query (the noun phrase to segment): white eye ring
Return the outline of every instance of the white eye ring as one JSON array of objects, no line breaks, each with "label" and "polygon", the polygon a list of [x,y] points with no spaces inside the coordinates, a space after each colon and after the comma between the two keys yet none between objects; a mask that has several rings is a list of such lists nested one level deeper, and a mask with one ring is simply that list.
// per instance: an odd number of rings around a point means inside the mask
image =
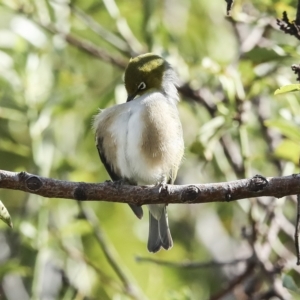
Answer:
[{"label": "white eye ring", "polygon": [[143,90],[147,87],[146,86],[145,82],[141,82],[138,86],[138,90]]}]

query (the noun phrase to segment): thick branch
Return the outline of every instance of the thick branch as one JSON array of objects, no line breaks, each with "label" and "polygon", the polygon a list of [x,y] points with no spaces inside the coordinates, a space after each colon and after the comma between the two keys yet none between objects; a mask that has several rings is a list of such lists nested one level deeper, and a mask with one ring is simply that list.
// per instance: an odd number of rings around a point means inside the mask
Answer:
[{"label": "thick branch", "polygon": [[117,182],[94,183],[74,182],[65,181],[42,177],[24,172],[18,173],[0,170],[0,188],[18,190],[50,198],[61,198],[72,199],[80,201],[104,201],[126,203],[141,205],[146,204],[171,203],[197,203],[220,202],[228,202],[248,198],[266,196],[272,196],[278,198],[289,195],[300,194],[300,174],[280,177],[272,177],[264,178],[263,176],[257,175],[252,178],[220,183],[180,185],[168,185],[156,187],[150,186],[138,186],[122,185]]}]

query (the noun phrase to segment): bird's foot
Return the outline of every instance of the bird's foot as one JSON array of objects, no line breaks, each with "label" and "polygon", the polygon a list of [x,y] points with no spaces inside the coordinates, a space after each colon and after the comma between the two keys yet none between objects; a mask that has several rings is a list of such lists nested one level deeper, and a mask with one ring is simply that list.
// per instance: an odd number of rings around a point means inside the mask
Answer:
[{"label": "bird's foot", "polygon": [[128,179],[124,178],[123,178],[121,179],[120,179],[116,181],[114,181],[114,184],[119,188],[124,185],[132,185],[132,184]]},{"label": "bird's foot", "polygon": [[160,182],[154,185],[157,187],[158,187],[159,195],[160,193],[163,197],[166,194],[170,194],[170,190],[169,185],[164,182]]}]

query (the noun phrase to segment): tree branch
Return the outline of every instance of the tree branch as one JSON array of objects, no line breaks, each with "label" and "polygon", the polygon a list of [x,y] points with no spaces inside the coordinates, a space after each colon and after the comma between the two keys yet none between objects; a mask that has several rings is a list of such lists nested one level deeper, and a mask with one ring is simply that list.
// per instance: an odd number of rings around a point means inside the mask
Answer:
[{"label": "tree branch", "polygon": [[117,57],[115,57],[111,54],[99,47],[98,47],[89,41],[85,39],[77,37],[74,35],[68,33],[64,33],[56,29],[54,25],[52,24],[43,24],[36,21],[36,25],[37,24],[46,30],[53,34],[57,34],[61,36],[65,41],[77,48],[95,57],[104,61],[105,62],[110,63],[120,68],[120,69],[124,69],[126,67],[127,63],[127,62]]},{"label": "tree branch", "polygon": [[272,196],[278,198],[289,195],[300,194],[300,174],[280,177],[270,177],[266,178],[260,175],[256,175],[249,179],[244,179],[228,182],[204,184],[177,185],[149,186],[139,186],[121,185],[117,182],[108,181],[103,183],[72,182],[42,177],[24,172],[18,173],[0,170],[0,188],[5,189],[19,190],[50,198],[63,198],[81,201],[103,201],[125,203],[129,203],[139,205],[165,203],[178,203],[176,204],[190,203],[228,202],[247,198],[267,196]]},{"label": "tree branch", "polygon": [[217,300],[221,299],[230,292],[234,289],[234,287],[241,283],[246,279],[248,278],[248,277],[253,271],[255,267],[255,263],[254,262],[250,262],[247,266],[244,272],[238,276],[233,279],[233,280],[229,282],[225,288],[215,294],[211,296],[209,300]]},{"label": "tree branch", "polygon": [[127,54],[125,55],[130,55],[130,46],[121,38],[116,35],[105,28],[99,23],[97,22],[91,17],[79,8],[71,3],[68,4],[74,15],[75,15],[86,25],[94,32],[103,39],[121,52]]},{"label": "tree branch", "polygon": [[292,70],[297,76],[296,80],[300,82],[300,64],[293,64],[291,67]]},{"label": "tree branch", "polygon": [[136,262],[142,262],[151,263],[162,266],[167,267],[175,268],[192,269],[213,268],[218,268],[231,265],[235,265],[241,263],[246,263],[252,260],[253,258],[252,256],[247,258],[236,259],[230,260],[232,261],[221,262],[217,261],[199,262],[191,261],[177,262],[161,260],[156,259],[147,257],[139,257],[140,256],[136,257]]},{"label": "tree branch", "polygon": [[227,10],[227,16],[230,16],[232,8],[234,1],[235,0],[225,0],[227,3],[226,12]]},{"label": "tree branch", "polygon": [[[284,10],[282,19],[277,19],[277,25],[279,26],[280,30],[287,34],[291,35],[297,38],[298,39],[300,39],[300,26],[297,22],[300,20],[292,21],[292,23],[289,19],[286,10],[285,12]],[[297,12],[297,19],[299,15],[299,12]],[[298,7],[299,9],[299,6]]]}]

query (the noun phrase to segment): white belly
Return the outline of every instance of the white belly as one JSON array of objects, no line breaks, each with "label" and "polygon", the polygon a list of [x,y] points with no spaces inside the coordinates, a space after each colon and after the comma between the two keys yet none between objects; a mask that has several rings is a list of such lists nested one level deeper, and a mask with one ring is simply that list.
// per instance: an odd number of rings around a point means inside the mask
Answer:
[{"label": "white belly", "polygon": [[117,145],[117,161],[118,169],[120,170],[122,178],[127,178],[133,180],[138,184],[142,185],[153,184],[160,182],[162,177],[167,176],[167,174],[163,174],[163,169],[159,166],[154,166],[150,164],[145,159],[141,153],[142,134],[144,129],[143,120],[141,119],[142,111],[145,108],[141,101],[129,106],[127,110],[123,112],[112,126],[111,131]]}]

